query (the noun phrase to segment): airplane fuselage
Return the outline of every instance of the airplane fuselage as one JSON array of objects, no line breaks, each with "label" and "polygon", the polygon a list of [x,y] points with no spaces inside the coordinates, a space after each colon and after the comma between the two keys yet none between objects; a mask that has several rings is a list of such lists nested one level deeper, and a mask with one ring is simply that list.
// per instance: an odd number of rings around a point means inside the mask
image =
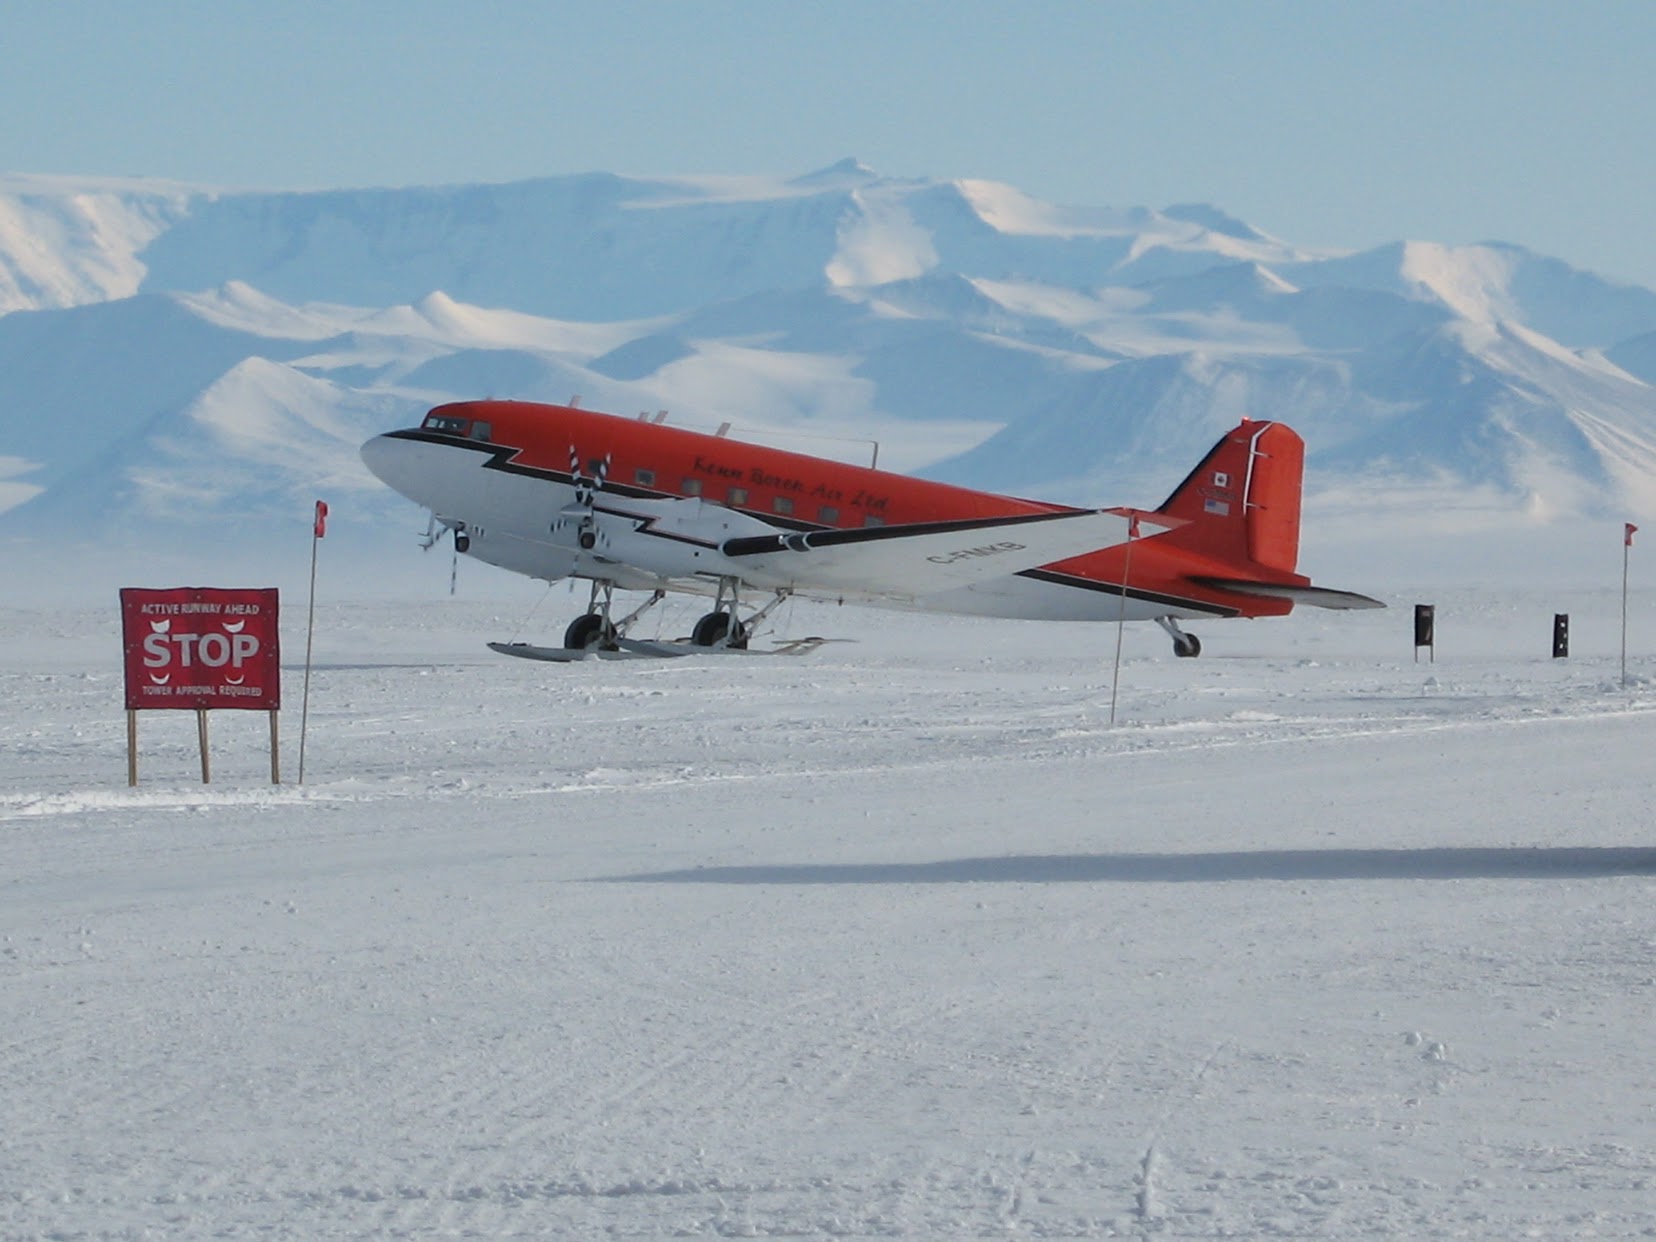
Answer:
[{"label": "airplane fuselage", "polygon": [[[784,590],[815,598],[998,617],[1081,621],[1281,614],[1293,606],[1283,599],[1241,595],[1201,584],[1193,577],[1226,577],[1226,566],[1208,556],[1164,544],[1156,514],[1120,509],[1120,533],[1099,549],[1037,566],[1017,565],[1003,574],[985,573],[1000,559],[1014,565],[1024,547],[1014,533],[976,530],[977,523],[1088,513],[1074,508],[978,491],[652,423],[567,407],[507,401],[476,401],[437,407],[421,426],[377,436],[363,447],[364,461],[389,486],[433,511],[471,557],[547,581],[573,576],[607,581],[621,588],[715,594],[721,580],[740,579],[748,588]],[[972,561],[967,585],[907,592],[888,583],[867,587],[850,571],[841,580],[756,568],[752,560],[726,555],[733,541],[855,530],[870,540],[929,524],[959,524],[959,539],[926,555],[926,568]],[[1147,523],[1146,537],[1127,543],[1127,526],[1136,515]]]}]

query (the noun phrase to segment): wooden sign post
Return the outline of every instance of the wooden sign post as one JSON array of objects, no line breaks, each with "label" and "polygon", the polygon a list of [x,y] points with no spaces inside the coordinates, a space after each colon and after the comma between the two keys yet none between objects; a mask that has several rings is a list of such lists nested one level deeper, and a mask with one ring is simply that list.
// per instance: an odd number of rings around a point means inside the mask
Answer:
[{"label": "wooden sign post", "polygon": [[137,712],[154,709],[195,710],[203,784],[210,783],[207,710],[211,709],[264,710],[270,715],[271,783],[280,783],[277,716],[281,702],[277,589],[174,588],[170,589],[124,588],[121,592],[128,744],[128,785],[137,785]]}]

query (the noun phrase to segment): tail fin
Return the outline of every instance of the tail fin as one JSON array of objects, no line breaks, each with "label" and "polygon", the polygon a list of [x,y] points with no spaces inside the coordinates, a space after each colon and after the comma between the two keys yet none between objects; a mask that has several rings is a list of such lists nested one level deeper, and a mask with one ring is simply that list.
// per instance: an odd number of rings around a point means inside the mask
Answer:
[{"label": "tail fin", "polygon": [[1222,438],[1157,511],[1189,523],[1164,537],[1177,545],[1243,571],[1250,569],[1276,579],[1295,573],[1298,554],[1304,450],[1303,441],[1292,429],[1281,423],[1245,421]]}]

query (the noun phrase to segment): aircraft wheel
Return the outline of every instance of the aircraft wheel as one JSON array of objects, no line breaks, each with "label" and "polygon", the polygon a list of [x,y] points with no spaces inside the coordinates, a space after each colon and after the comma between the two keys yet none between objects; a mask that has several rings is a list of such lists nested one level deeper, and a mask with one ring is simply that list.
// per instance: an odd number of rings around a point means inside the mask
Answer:
[{"label": "aircraft wheel", "polygon": [[[697,623],[692,633],[692,644],[707,647],[715,646],[731,632],[732,616],[728,611],[715,611],[704,615]],[[746,649],[748,638],[744,628],[737,622],[735,634],[726,645],[733,648]]]},{"label": "aircraft wheel", "polygon": [[577,617],[569,626],[564,637],[564,647],[574,650],[597,649],[616,650],[615,632],[601,613],[587,613]]},{"label": "aircraft wheel", "polygon": [[1199,640],[1194,634],[1183,634],[1174,641],[1174,652],[1177,657],[1186,658],[1193,658],[1199,656],[1202,647]]}]

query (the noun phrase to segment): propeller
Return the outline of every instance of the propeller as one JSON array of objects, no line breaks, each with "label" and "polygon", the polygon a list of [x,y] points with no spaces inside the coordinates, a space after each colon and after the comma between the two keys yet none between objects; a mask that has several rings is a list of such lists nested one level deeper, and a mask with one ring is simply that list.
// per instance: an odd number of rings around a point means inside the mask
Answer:
[{"label": "propeller", "polygon": [[570,448],[570,472],[574,490],[574,500],[561,512],[561,518],[572,520],[575,524],[577,544],[584,550],[591,550],[597,545],[599,536],[595,510],[595,497],[602,488],[607,477],[611,459],[609,453],[594,463],[594,477],[590,478],[583,474],[581,459],[577,448],[572,444]]}]

